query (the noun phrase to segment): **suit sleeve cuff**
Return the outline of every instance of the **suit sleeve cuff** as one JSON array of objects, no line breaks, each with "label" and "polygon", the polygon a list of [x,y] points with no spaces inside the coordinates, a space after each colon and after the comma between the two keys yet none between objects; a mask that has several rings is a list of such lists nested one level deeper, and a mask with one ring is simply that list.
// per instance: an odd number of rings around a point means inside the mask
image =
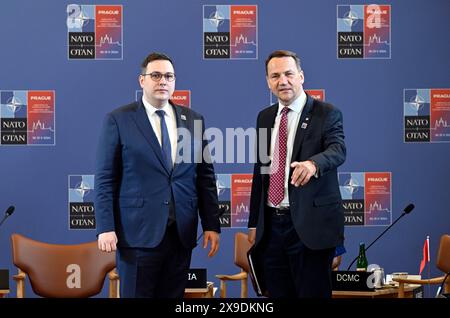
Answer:
[{"label": "suit sleeve cuff", "polygon": [[319,167],[317,163],[313,160],[310,159],[309,161],[311,161],[314,165],[316,169],[316,171],[314,175],[315,178],[319,178]]}]

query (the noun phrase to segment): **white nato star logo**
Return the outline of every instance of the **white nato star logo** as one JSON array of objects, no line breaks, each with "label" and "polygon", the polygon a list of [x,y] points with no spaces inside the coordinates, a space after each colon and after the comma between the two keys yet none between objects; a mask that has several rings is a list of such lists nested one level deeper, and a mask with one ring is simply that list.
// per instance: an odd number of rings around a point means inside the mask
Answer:
[{"label": "white nato star logo", "polygon": [[226,187],[223,183],[218,180],[216,181],[217,193],[219,197],[224,191],[225,191]]},{"label": "white nato star logo", "polygon": [[80,15],[74,18],[74,23],[76,24],[77,28],[81,28],[89,23],[89,19],[91,19],[86,15],[84,14],[82,10],[80,10]]},{"label": "white nato star logo", "polygon": [[80,195],[83,200],[85,198],[83,197],[89,193],[91,189],[89,184],[86,182],[82,181],[82,182],[78,184],[75,188],[76,192]]},{"label": "white nato star logo", "polygon": [[13,113],[16,113],[21,108],[22,104],[19,98],[18,98],[14,96],[10,99],[9,99],[6,105]]},{"label": "white nato star logo", "polygon": [[345,183],[345,184],[344,188],[352,195],[358,191],[359,183],[358,185],[357,181],[351,178]]},{"label": "white nato star logo", "polygon": [[354,12],[350,11],[347,13],[346,13],[343,19],[347,25],[349,25],[351,28],[353,25],[353,24],[357,23],[358,17]]},{"label": "white nato star logo", "polygon": [[211,14],[208,20],[217,28],[222,24],[223,24],[225,19],[219,12],[220,11],[215,11],[215,12]]},{"label": "white nato star logo", "polygon": [[413,108],[417,111],[421,109],[425,103],[424,99],[418,95],[415,96],[415,97],[411,99],[410,103]]}]

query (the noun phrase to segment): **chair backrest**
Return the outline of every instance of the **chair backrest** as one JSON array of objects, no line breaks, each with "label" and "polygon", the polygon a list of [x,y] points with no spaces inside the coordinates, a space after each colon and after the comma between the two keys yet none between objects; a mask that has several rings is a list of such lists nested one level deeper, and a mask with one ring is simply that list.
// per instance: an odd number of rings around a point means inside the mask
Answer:
[{"label": "chair backrest", "polygon": [[252,247],[248,240],[248,235],[244,233],[238,231],[235,235],[234,263],[239,267],[243,269],[246,273],[250,272],[250,269],[248,261],[247,254],[248,250]]},{"label": "chair backrest", "polygon": [[29,278],[33,291],[38,295],[44,297],[89,297],[98,294],[102,289],[105,278],[108,272],[115,268],[115,253],[107,253],[99,251],[97,241],[73,245],[48,244],[30,239],[18,234],[14,234],[11,236],[14,265],[27,274]]},{"label": "chair backrest", "polygon": [[437,268],[446,273],[450,272],[450,235],[445,234],[441,236],[439,248],[437,258],[437,262],[436,264]]}]

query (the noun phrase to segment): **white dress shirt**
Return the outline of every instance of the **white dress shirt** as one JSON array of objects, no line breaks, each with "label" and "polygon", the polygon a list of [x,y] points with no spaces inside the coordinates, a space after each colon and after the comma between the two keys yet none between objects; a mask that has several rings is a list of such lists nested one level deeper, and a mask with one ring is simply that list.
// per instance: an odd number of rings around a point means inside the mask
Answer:
[{"label": "white dress shirt", "polygon": [[177,128],[175,111],[173,107],[167,102],[162,108],[157,108],[150,104],[146,100],[143,95],[142,99],[148,118],[155,133],[157,137],[159,143],[161,146],[161,119],[159,115],[155,113],[158,110],[164,110],[165,114],[164,115],[169,136],[171,148],[172,164],[176,161],[177,141]]},{"label": "white dress shirt", "polygon": [[270,159],[273,160],[273,154],[275,147],[276,140],[278,139],[278,133],[280,124],[281,116],[281,110],[286,106],[291,110],[287,113],[288,119],[288,123],[287,128],[288,132],[287,145],[287,153],[285,169],[285,186],[284,197],[282,201],[278,206],[274,206],[268,199],[266,204],[271,207],[282,208],[288,208],[289,206],[288,184],[289,180],[289,174],[294,141],[297,129],[298,124],[301,117],[301,114],[306,103],[307,97],[304,90],[299,97],[293,101],[290,105],[283,105],[280,100],[274,126],[271,137],[270,154]]}]

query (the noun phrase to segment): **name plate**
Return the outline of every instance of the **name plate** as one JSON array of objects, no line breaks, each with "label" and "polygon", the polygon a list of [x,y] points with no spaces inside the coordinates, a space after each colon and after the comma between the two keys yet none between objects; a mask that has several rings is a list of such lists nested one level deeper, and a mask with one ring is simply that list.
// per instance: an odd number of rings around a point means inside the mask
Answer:
[{"label": "name plate", "polygon": [[188,282],[186,286],[186,289],[200,288],[207,288],[207,270],[204,268],[201,268],[197,269],[189,269],[188,276]]},{"label": "name plate", "polygon": [[375,291],[374,282],[374,276],[373,272],[357,271],[332,271],[332,289],[338,291]]},{"label": "name plate", "polygon": [[7,290],[9,289],[9,270],[7,269],[0,269],[0,289]]}]

